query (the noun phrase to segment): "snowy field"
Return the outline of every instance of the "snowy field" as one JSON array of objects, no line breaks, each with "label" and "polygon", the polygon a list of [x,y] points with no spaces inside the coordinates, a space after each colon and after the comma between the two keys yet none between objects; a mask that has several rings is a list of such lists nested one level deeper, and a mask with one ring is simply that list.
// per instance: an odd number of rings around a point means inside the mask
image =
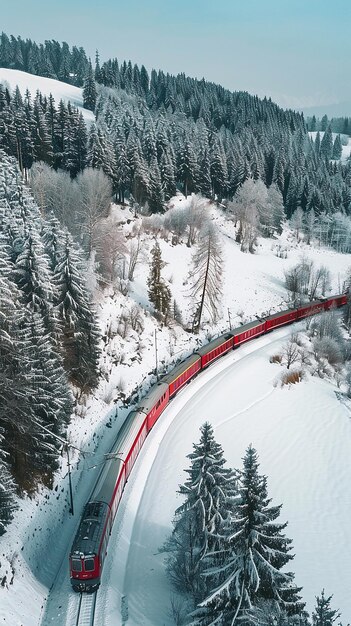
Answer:
[{"label": "snowy field", "polygon": [[[351,618],[349,563],[351,539],[348,528],[350,505],[349,485],[350,465],[350,409],[336,398],[337,387],[332,381],[309,378],[299,385],[282,389],[273,386],[281,367],[269,363],[269,355],[275,352],[291,329],[285,329],[259,339],[227,356],[194,381],[173,400],[148,439],[129,481],[113,532],[98,602],[101,626],[173,626],[169,613],[172,591],[164,574],[163,557],[157,551],[171,529],[171,519],[179,500],[175,490],[185,477],[186,457],[199,437],[199,428],[206,419],[212,423],[230,466],[239,467],[246,447],[251,443],[258,449],[262,472],[267,475],[269,493],[275,504],[283,503],[281,520],[289,520],[287,536],[293,539],[295,558],[291,565],[309,610],[313,608],[315,595],[325,588],[327,594],[334,594],[333,606],[341,608],[345,625]],[[71,623],[76,598],[70,590],[67,557],[81,510],[90,493],[103,459],[129,409],[121,401],[121,388],[127,396],[136,388],[145,389],[154,379],[151,373],[155,365],[155,319],[147,313],[143,317],[144,329],[139,335],[133,331],[124,339],[114,331],[104,346],[101,365],[103,375],[98,389],[73,417],[69,432],[70,441],[85,453],[73,453],[73,480],[75,515],[69,517],[67,467],[65,458],[53,492],[42,490],[35,499],[22,500],[14,521],[0,541],[0,622],[6,626],[64,626]],[[347,268],[351,266],[351,256],[297,243],[286,230],[278,240],[259,239],[256,255],[240,253],[233,226],[225,221],[220,211],[210,208],[221,235],[225,265],[221,316],[216,327],[207,324],[197,340],[177,326],[170,329],[157,327],[159,368],[192,352],[199,341],[204,342],[233,324],[286,307],[284,270],[296,264],[303,255],[330,268],[333,294],[340,292]],[[144,260],[138,266],[130,295],[124,298],[119,292],[100,295],[98,307],[103,332],[116,326],[121,313],[135,302],[146,305],[149,252],[153,244],[152,236],[144,236]],[[189,282],[187,277],[192,251],[183,243],[173,247],[169,241],[160,240],[163,259],[168,263],[162,273],[169,280],[172,293],[185,317],[189,315]],[[126,208],[114,207],[114,211],[125,234],[141,221]],[[284,247],[288,258],[279,258],[275,253],[277,245]],[[172,203],[184,206],[189,200],[179,195]],[[128,622],[121,618],[121,596],[125,614],[128,606]],[[52,586],[49,603],[44,603]]]},{"label": "snowy field", "polygon": [[34,75],[18,70],[0,68],[0,81],[12,91],[18,86],[23,97],[28,88],[33,100],[38,90],[45,96],[52,94],[55,101],[56,109],[61,99],[66,103],[70,101],[83,115],[85,122],[89,123],[96,120],[93,112],[83,108],[83,102],[82,89],[66,83],[61,82],[56,80]]},{"label": "snowy field", "polygon": [[351,529],[349,521],[351,498],[349,487],[351,438],[350,410],[336,400],[334,390],[323,382],[314,379],[296,386],[281,389],[272,386],[280,366],[269,364],[269,356],[278,349],[284,336],[292,331],[285,329],[268,338],[262,338],[230,355],[212,369],[202,375],[176,398],[150,436],[125,495],[127,504],[120,512],[111,538],[110,557],[104,574],[106,583],[102,588],[98,605],[102,616],[101,624],[112,626],[122,623],[119,601],[123,597],[129,613],[128,626],[161,626],[171,623],[171,593],[164,569],[164,556],[156,554],[170,531],[173,513],[181,501],[175,490],[187,478],[183,470],[190,465],[186,455],[192,451],[192,442],[199,440],[199,428],[206,420],[212,423],[216,440],[222,444],[229,466],[242,467],[241,459],[247,446],[252,443],[259,453],[261,472],[268,476],[268,492],[275,504],[283,503],[281,520],[289,522],[285,535],[293,539],[295,559],[288,567],[296,573],[296,583],[303,586],[303,595],[311,612],[315,597],[324,587],[327,593],[334,593],[333,605],[340,608],[345,619],[351,619],[350,583]]},{"label": "snowy field", "polygon": [[[192,451],[192,443],[199,440],[199,428],[207,420],[213,425],[215,437],[223,447],[229,466],[242,467],[241,458],[250,442],[257,449],[261,462],[260,471],[268,476],[268,492],[274,504],[284,503],[280,520],[289,522],[286,535],[293,539],[295,559],[288,567],[296,573],[296,584],[304,586],[303,595],[312,611],[315,596],[325,587],[327,593],[334,593],[333,605],[338,606],[347,619],[351,614],[350,584],[351,534],[349,519],[351,496],[348,486],[351,469],[351,438],[350,409],[336,399],[335,389],[316,378],[292,387],[274,387],[280,367],[269,363],[269,356],[277,352],[291,332],[291,328],[285,328],[240,348],[203,373],[175,397],[149,436],[126,488],[123,504],[115,521],[97,604],[97,626],[167,626],[174,623],[171,614],[171,598],[175,595],[170,588],[164,569],[164,555],[157,553],[170,532],[173,513],[181,501],[176,491],[185,478],[184,469],[188,467],[187,454]],[[76,596],[71,592],[65,566],[55,584],[54,600],[49,604],[42,626],[53,624],[71,625]],[[125,623],[121,617],[128,611],[128,619]]]}]

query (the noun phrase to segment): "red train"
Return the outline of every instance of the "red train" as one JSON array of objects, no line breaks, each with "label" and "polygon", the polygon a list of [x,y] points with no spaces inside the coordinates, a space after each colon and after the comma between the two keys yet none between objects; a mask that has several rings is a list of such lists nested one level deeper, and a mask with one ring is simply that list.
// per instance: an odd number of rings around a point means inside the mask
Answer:
[{"label": "red train", "polygon": [[198,350],[166,375],[148,393],[141,401],[138,407],[129,414],[118,435],[110,455],[102,470],[88,502],[85,506],[79,527],[73,542],[69,558],[71,583],[75,591],[94,591],[99,587],[104,560],[107,553],[107,545],[113,522],[124,487],[134,463],[147,435],[172,397],[200,371],[231,350],[251,339],[279,327],[329,309],[346,305],[348,295],[342,294],[323,300],[317,300],[296,308],[283,311],[241,326],[219,337]]}]

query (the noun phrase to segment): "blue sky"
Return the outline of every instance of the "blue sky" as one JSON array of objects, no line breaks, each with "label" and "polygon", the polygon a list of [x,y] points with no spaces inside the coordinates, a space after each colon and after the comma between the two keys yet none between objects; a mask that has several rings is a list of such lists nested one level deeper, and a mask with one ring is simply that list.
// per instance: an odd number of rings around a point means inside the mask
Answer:
[{"label": "blue sky", "polygon": [[[71,0],[1,0],[1,28],[7,33],[31,38],[39,42],[48,39],[66,40],[69,44],[82,45],[93,58],[97,47],[101,58],[116,57],[120,60],[129,59],[148,68],[160,68],[171,73],[184,72],[189,75],[214,81],[232,90],[246,90],[261,96],[266,95],[284,106],[298,107],[335,105],[344,101],[351,101],[351,82],[348,78],[351,42],[350,32],[351,0]],[[342,112],[351,116],[351,108]]]}]

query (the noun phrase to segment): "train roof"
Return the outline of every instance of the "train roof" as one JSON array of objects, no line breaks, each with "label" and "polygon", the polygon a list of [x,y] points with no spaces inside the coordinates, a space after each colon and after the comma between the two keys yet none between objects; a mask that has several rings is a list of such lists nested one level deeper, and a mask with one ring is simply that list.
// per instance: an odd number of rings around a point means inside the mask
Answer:
[{"label": "train roof", "polygon": [[211,351],[224,343],[228,340],[232,338],[232,334],[230,333],[226,333],[228,334],[222,335],[216,339],[215,339],[198,349],[197,349],[195,354],[198,354],[202,356],[207,354]]},{"label": "train roof", "polygon": [[109,505],[119,475],[123,469],[123,463],[122,458],[115,457],[110,459],[107,455],[102,470],[92,493],[90,499],[96,501],[102,501]]},{"label": "train roof", "polygon": [[98,553],[100,540],[103,529],[109,508],[105,502],[93,502],[89,501],[85,506],[79,527],[74,539],[71,551],[71,556],[93,555]]},{"label": "train roof", "polygon": [[[316,300],[302,304],[297,307],[296,306],[297,310],[300,310],[314,306],[319,305],[324,308],[325,302],[318,299],[316,299]],[[328,297],[327,300],[329,299]]]},{"label": "train roof", "polygon": [[297,310],[298,309],[295,308],[291,309],[283,310],[268,316],[264,319],[269,320],[275,319],[282,316],[290,314],[295,312],[295,314]]},{"label": "train roof", "polygon": [[168,384],[177,378],[194,364],[201,359],[199,355],[195,353],[189,357],[183,362],[170,371],[169,373],[162,377],[161,382],[164,382]]},{"label": "train roof", "polygon": [[135,439],[143,424],[146,419],[146,414],[138,409],[130,412],[127,417],[118,435],[115,443],[111,452],[111,454],[117,454],[124,462],[130,450]]},{"label": "train roof", "polygon": [[257,326],[262,324],[264,320],[260,319],[255,320],[247,323],[236,328],[231,331],[231,335],[235,336],[247,331]]},{"label": "train roof", "polygon": [[163,382],[159,382],[155,387],[151,388],[147,394],[139,401],[139,410],[143,411],[146,414],[148,414],[150,410],[154,407],[159,399],[167,392],[168,388],[167,383]]},{"label": "train roof", "polygon": [[131,411],[128,415],[118,434],[112,449],[108,454],[102,470],[89,500],[102,501],[106,503],[110,503],[113,493],[116,484],[119,476],[122,472],[125,459],[132,444],[145,419],[145,414],[135,411]]}]

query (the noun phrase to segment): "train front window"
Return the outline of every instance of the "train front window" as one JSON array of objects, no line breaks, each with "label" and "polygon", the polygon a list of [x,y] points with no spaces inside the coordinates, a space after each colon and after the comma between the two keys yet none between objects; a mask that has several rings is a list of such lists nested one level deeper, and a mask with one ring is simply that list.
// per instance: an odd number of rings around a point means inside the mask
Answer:
[{"label": "train front window", "polygon": [[85,559],[85,571],[93,571],[95,567],[94,559],[92,558],[88,558],[90,559]]},{"label": "train front window", "polygon": [[83,571],[82,570],[82,564],[80,559],[72,559],[72,571],[79,572]]}]

